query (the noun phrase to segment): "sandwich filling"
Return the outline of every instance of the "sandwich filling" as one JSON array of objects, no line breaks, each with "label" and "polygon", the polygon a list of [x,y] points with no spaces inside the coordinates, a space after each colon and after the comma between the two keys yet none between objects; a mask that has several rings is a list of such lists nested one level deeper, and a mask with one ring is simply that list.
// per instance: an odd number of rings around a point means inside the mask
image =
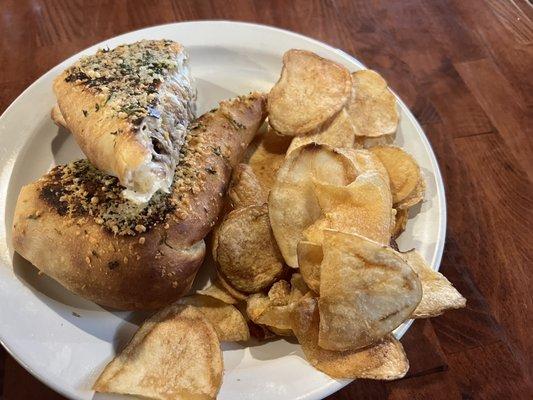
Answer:
[{"label": "sandwich filling", "polygon": [[114,235],[135,235],[146,232],[159,224],[165,224],[170,213],[179,218],[186,218],[189,209],[188,198],[190,194],[198,193],[203,187],[208,174],[217,174],[216,170],[202,162],[207,154],[224,157],[219,148],[207,145],[204,139],[205,126],[201,122],[205,116],[197,122],[190,125],[186,140],[181,149],[171,185],[171,193],[159,191],[146,203],[140,205],[121,196],[124,189],[116,177],[108,175],[92,166],[88,160],[80,160],[64,165],[57,166],[41,179],[40,197],[60,215],[75,218],[81,226],[86,218],[93,219]]}]

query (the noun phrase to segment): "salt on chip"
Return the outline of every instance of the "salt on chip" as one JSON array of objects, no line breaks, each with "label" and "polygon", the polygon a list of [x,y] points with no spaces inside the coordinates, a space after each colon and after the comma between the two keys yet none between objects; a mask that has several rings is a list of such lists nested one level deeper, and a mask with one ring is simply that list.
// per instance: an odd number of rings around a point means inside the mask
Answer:
[{"label": "salt on chip", "polygon": [[334,378],[341,379],[370,379],[391,380],[403,377],[409,368],[409,363],[401,343],[392,335],[388,335],[374,345],[361,350],[333,351],[321,348],[318,343],[319,327],[319,313],[317,299],[310,296],[305,296],[296,304],[291,314],[292,330],[300,343],[307,361],[315,368]]},{"label": "salt on chip", "polygon": [[322,263],[323,255],[322,246],[313,242],[305,241],[300,241],[297,246],[298,263],[302,277],[308,286],[313,292],[318,294],[320,289],[320,264]]},{"label": "salt on chip", "polygon": [[399,121],[399,116],[394,95],[388,88],[387,83],[377,72],[370,70],[361,70],[353,73],[352,75],[354,94],[346,107],[357,136],[372,137],[377,137],[385,135],[391,135],[395,133],[397,129]]},{"label": "salt on chip", "polygon": [[404,150],[395,146],[377,146],[370,149],[371,152],[378,157],[386,169],[390,179],[391,189],[395,206],[399,207],[401,205],[405,206],[409,202],[409,207],[415,204],[423,199],[424,183],[420,168],[414,158]]},{"label": "salt on chip", "polygon": [[284,54],[281,75],[278,81],[271,90],[268,96],[267,108],[269,116],[269,124],[277,131],[284,135],[293,136],[305,135],[319,128],[324,124],[329,122],[346,104],[351,95],[352,89],[352,79],[348,70],[342,66],[308,51],[292,49]]},{"label": "salt on chip", "polygon": [[269,216],[273,232],[281,252],[287,264],[294,268],[298,267],[296,250],[298,242],[304,239],[303,231],[311,225],[323,215],[317,198],[314,192],[314,182],[327,182],[332,185],[345,186],[356,178],[356,169],[351,159],[337,150],[325,145],[309,144],[298,148],[288,154],[276,177],[276,181],[270,193],[268,202]]},{"label": "salt on chip", "polygon": [[184,398],[215,399],[222,382],[223,364],[219,341],[215,330],[204,314],[194,307],[174,304],[162,310],[146,321],[136,333],[128,345],[106,367],[95,383],[94,389],[99,392],[126,394],[155,399]]},{"label": "salt on chip", "polygon": [[268,287],[279,278],[284,271],[283,258],[279,250],[271,230],[268,214],[267,204],[254,205],[232,211],[225,218],[215,232],[213,243],[213,256],[218,265],[218,269],[220,273],[232,287],[243,293],[255,293]]},{"label": "salt on chip", "polygon": [[178,300],[176,304],[192,305],[202,312],[215,329],[220,341],[231,342],[248,340],[250,336],[246,321],[238,309],[233,306],[217,299],[199,294],[184,297]]},{"label": "salt on chip", "polygon": [[422,287],[418,276],[400,254],[388,247],[358,235],[343,233],[331,230],[325,230],[323,244],[324,257],[320,269],[320,299],[318,300],[320,312],[319,344],[322,348],[337,351],[362,348],[371,345],[388,334],[410,317],[422,298]]},{"label": "salt on chip", "polygon": [[411,318],[426,318],[438,316],[446,310],[464,308],[466,305],[466,300],[452,285],[445,276],[431,268],[417,251],[412,250],[401,254],[402,256],[419,276],[422,286],[422,299],[412,314]]}]

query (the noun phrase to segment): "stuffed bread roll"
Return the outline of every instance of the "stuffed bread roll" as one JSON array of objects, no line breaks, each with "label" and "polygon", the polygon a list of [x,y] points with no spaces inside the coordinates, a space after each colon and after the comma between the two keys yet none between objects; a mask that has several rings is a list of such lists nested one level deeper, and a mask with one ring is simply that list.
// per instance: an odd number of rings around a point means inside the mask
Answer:
[{"label": "stuffed bread roll", "polygon": [[16,206],[13,230],[13,246],[16,251],[40,270],[55,279],[68,289],[99,304],[120,309],[156,309],[175,300],[188,292],[205,255],[204,239],[217,220],[233,166],[237,164],[265,118],[265,100],[263,95],[253,94],[221,103],[219,108],[202,116],[190,126],[186,141],[181,149],[170,193],[157,192],[147,204],[135,204],[120,195],[123,188],[115,177],[107,175],[93,167],[86,159],[55,167],[40,179],[22,188]]}]

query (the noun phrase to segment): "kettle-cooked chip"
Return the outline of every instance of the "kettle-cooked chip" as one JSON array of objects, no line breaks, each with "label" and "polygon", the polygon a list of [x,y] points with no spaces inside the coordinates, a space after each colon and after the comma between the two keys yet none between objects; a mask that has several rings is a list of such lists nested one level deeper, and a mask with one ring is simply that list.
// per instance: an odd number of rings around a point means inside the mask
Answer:
[{"label": "kettle-cooked chip", "polygon": [[306,240],[316,243],[322,243],[322,233],[325,228],[343,232],[359,234],[383,244],[389,244],[391,228],[392,201],[388,181],[379,173],[375,171],[368,171],[358,176],[353,182],[346,186],[336,186],[323,183],[315,182],[315,191],[323,216],[305,230],[303,234]]},{"label": "kettle-cooked chip", "polygon": [[393,146],[377,146],[370,149],[371,152],[378,157],[385,167],[390,179],[391,189],[395,206],[404,206],[399,208],[407,208],[405,205],[409,200],[409,207],[415,204],[423,199],[424,186],[423,185],[423,178],[419,166],[412,156],[399,147]]},{"label": "kettle-cooked chip", "polygon": [[335,148],[354,148],[355,132],[350,120],[349,116],[346,110],[342,109],[331,123],[318,132],[302,136],[298,136],[293,139],[287,151],[287,154],[296,148],[313,142],[319,144],[325,144]]},{"label": "kettle-cooked chip", "polygon": [[249,317],[254,323],[266,326],[269,329],[279,335],[286,336],[292,336],[291,325],[291,311],[297,301],[310,291],[303,280],[301,274],[295,273],[291,278],[291,284],[283,280],[276,282],[269,291],[267,296],[259,293],[248,297],[246,310]]},{"label": "kettle-cooked chip", "polygon": [[337,351],[363,348],[376,342],[391,332],[403,322],[409,318],[421,300],[422,288],[418,277],[401,255],[390,248],[358,235],[343,233],[331,230],[325,230],[323,244],[324,257],[320,269],[320,296],[319,301],[320,317],[319,344],[322,348]]},{"label": "kettle-cooked chip", "polygon": [[396,209],[396,212],[394,220],[394,224],[392,229],[391,236],[394,239],[398,238],[401,234],[405,230],[408,219],[408,210],[406,209]]},{"label": "kettle-cooked chip", "polygon": [[320,264],[322,263],[323,255],[322,246],[312,242],[306,241],[300,241],[297,247],[298,263],[302,277],[308,286],[314,293],[318,294],[320,289]]},{"label": "kettle-cooked chip", "polygon": [[361,350],[335,351],[323,349],[318,345],[319,315],[317,300],[309,296],[304,296],[295,306],[291,314],[291,327],[301,346],[305,356],[309,363],[317,369],[334,378],[343,379],[358,379],[356,378],[391,380],[403,377],[409,368],[409,364],[401,343],[395,339],[393,335],[388,335],[376,344]]},{"label": "kettle-cooked chip", "polygon": [[396,105],[396,100],[393,94],[388,88],[387,83],[377,72],[370,70],[360,70],[352,74],[354,93],[347,106],[347,111],[350,116],[351,121],[357,135],[367,137],[375,137],[394,134],[397,129],[399,121],[399,114]]},{"label": "kettle-cooked chip", "polygon": [[278,171],[284,161],[287,150],[293,137],[284,136],[277,134],[270,126],[265,133],[256,137],[250,146],[250,153],[248,163],[264,190],[268,193],[273,186]]},{"label": "kettle-cooked chip", "polygon": [[225,341],[229,342],[238,341],[247,341],[250,337],[248,327],[245,319],[237,308],[218,299],[200,294],[188,296],[182,298],[177,301],[178,304],[190,305],[194,306],[202,312],[215,329],[220,341]]},{"label": "kettle-cooked chip", "polygon": [[422,299],[412,314],[411,318],[427,318],[437,316],[450,309],[457,309],[465,307],[466,303],[466,299],[457,291],[444,275],[434,270],[428,265],[420,254],[414,250],[412,250],[401,254],[402,256],[419,276],[422,286]]},{"label": "kettle-cooked chip", "polygon": [[279,171],[274,185],[270,193],[268,204],[270,220],[273,232],[281,252],[287,264],[294,268],[298,267],[296,250],[298,242],[304,239],[303,231],[315,222],[322,214],[314,189],[313,181],[326,182],[332,185],[345,186],[356,178],[356,169],[351,159],[344,154],[337,150],[325,145],[309,144],[296,149],[289,154]]},{"label": "kettle-cooked chip", "polygon": [[102,392],[135,395],[153,399],[186,398],[215,399],[222,382],[223,364],[219,341],[216,331],[203,314],[194,307],[175,304],[162,310],[146,321],[137,332],[125,349],[108,364],[94,385],[96,392]]},{"label": "kettle-cooked chip", "polygon": [[277,131],[284,135],[293,136],[304,135],[311,132],[332,119],[343,107],[351,96],[352,86],[352,79],[348,70],[342,66],[308,51],[291,49],[283,55],[283,66],[280,78],[269,93],[267,106],[270,125]]},{"label": "kettle-cooked chip", "polygon": [[267,204],[258,206],[250,206],[230,212],[215,232],[213,246],[213,255],[218,264],[219,271],[230,285],[239,291],[246,293],[255,293],[268,287],[281,276],[284,270],[284,263],[271,230],[269,221]]},{"label": "kettle-cooked chip", "polygon": [[238,303],[239,299],[235,298],[226,288],[219,279],[215,279],[207,288],[197,291],[197,293],[205,296],[209,296],[225,303],[233,305]]}]

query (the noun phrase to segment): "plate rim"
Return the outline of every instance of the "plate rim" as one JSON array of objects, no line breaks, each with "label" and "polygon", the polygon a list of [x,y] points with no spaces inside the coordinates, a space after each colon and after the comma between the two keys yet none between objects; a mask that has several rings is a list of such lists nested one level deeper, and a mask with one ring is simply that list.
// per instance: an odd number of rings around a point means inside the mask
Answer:
[{"label": "plate rim", "polygon": [[[290,36],[296,37],[336,52],[342,57],[358,65],[362,68],[367,68],[367,66],[350,54],[327,43],[300,33],[269,25],[242,21],[235,21],[224,19],[208,19],[206,20],[192,20],[151,25],[109,37],[86,47],[55,65],[42,74],[19,94],[6,108],[0,116],[0,123],[13,106],[28,92],[37,85],[62,64],[71,59],[75,59],[92,47],[99,46],[110,40],[117,40],[123,37],[149,30],[179,25],[210,25],[214,24],[247,26],[251,28],[258,28],[278,32]],[[447,222],[447,208],[444,183],[443,177],[433,148],[424,130],[411,111],[394,90],[390,89],[394,95],[399,105],[406,113],[408,119],[417,132],[427,153],[435,176],[436,190],[437,197],[440,204],[439,213],[439,226],[437,230],[437,238],[434,256],[430,263],[431,267],[435,270],[439,270],[443,255],[445,243]],[[67,389],[48,379],[25,362],[9,346],[0,330],[0,343],[9,355],[15,359],[19,364],[43,384],[69,399],[79,399],[76,395]],[[308,400],[321,399],[338,391],[354,380],[332,380],[329,384],[298,397],[299,400]],[[401,331],[397,336],[402,337],[410,328],[414,320],[410,319],[403,324]]]}]

